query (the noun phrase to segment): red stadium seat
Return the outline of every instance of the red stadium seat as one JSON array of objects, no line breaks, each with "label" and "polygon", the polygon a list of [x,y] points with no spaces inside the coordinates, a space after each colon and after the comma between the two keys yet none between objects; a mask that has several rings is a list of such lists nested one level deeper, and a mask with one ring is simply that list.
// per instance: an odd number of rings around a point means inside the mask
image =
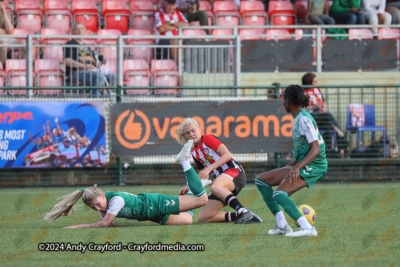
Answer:
[{"label": "red stadium seat", "polygon": [[[62,62],[64,61],[63,52],[63,47],[59,45],[66,44],[64,43],[68,42],[68,38],[56,38],[44,37],[43,39],[42,37],[40,44],[46,46],[42,47],[43,55],[43,59],[54,59],[61,63]],[[64,30],[56,29],[49,29],[43,28],[41,31],[41,35],[45,35],[49,36],[54,35],[65,35],[65,31]]]},{"label": "red stadium seat", "polygon": [[97,7],[96,2],[95,0],[72,0],[72,12],[73,20],[74,24],[78,22],[83,23],[85,26],[87,30],[91,30],[93,32],[97,32],[99,27],[99,21],[100,19]]},{"label": "red stadium seat", "polygon": [[[64,74],[62,70],[58,61],[57,60],[37,59],[35,62],[35,72],[37,79],[37,84],[40,88],[47,87],[62,87],[64,79]],[[39,89],[39,94],[48,95],[59,95],[63,93],[63,90],[47,90]]]},{"label": "red stadium seat", "polygon": [[374,39],[373,36],[372,31],[369,29],[362,29],[356,28],[358,29],[349,29],[348,35],[349,33],[349,39],[352,40],[370,39]]},{"label": "red stadium seat", "polygon": [[[0,88],[3,88],[5,85],[6,81],[6,77],[3,67],[2,63],[0,61]],[[4,95],[6,94],[6,90],[2,89],[0,89],[0,95]]]},{"label": "red stadium seat", "polygon": [[130,21],[130,14],[125,2],[116,0],[103,0],[102,7],[102,13],[104,25],[104,29],[116,29],[123,33],[127,33],[129,29]]},{"label": "red stadium seat", "polygon": [[40,32],[42,25],[42,19],[43,15],[41,5],[41,0],[16,0],[14,9],[17,20],[17,28],[26,29],[31,29],[35,32]]},{"label": "red stadium seat", "polygon": [[[12,32],[12,35],[34,35],[34,31],[31,29],[18,29],[14,28]],[[33,43],[32,54],[32,58],[35,59],[37,58],[37,53],[38,49],[37,45],[38,43],[38,39],[34,38],[32,39]],[[26,40],[26,38],[16,38],[18,40],[22,40],[24,43]]]},{"label": "red stadium seat", "polygon": [[260,1],[241,1],[240,4],[240,12],[242,19],[242,24],[245,25],[266,25],[268,20],[266,11],[265,11],[263,3]]},{"label": "red stadium seat", "polygon": [[133,26],[133,29],[145,29],[154,32],[154,28],[155,20],[154,15],[155,11],[154,10],[154,6],[151,2],[147,1],[130,1],[130,6],[131,22]]},{"label": "red stadium seat", "polygon": [[[124,80],[127,80],[126,86],[131,87],[137,87],[141,86],[146,87],[150,86],[151,82],[151,76],[148,67],[148,63],[144,60],[124,60]],[[136,94],[147,95],[151,93],[151,90],[147,89],[128,89],[124,91],[128,94]]]},{"label": "red stadium seat", "polygon": [[306,16],[308,7],[308,0],[307,1],[301,0],[297,0],[295,3],[295,12],[297,19],[298,22],[305,23]]},{"label": "red stadium seat", "polygon": [[234,26],[239,25],[240,21],[240,15],[237,8],[236,3],[233,1],[215,1],[214,3],[213,10],[215,17],[216,25],[221,26]]},{"label": "red stadium seat", "polygon": [[[26,60],[24,59],[7,59],[6,62],[6,69],[7,85],[11,87],[26,87]],[[7,92],[11,95],[26,95],[28,90],[24,90],[18,89],[16,90],[10,90]],[[33,76],[33,80],[35,80],[35,76]],[[33,90],[33,94],[37,91]]]},{"label": "red stadium seat", "polygon": [[[107,61],[110,60],[117,60],[117,48],[116,50],[117,39],[98,39],[97,42],[99,45],[103,45],[100,48],[100,52],[104,57]],[[99,29],[98,32],[98,36],[120,36],[121,32],[119,30],[115,29]]]},{"label": "red stadium seat", "polygon": [[222,40],[229,40],[227,39],[218,39],[217,36],[224,36],[233,35],[233,29],[214,29],[213,31],[212,29],[212,34],[214,38],[212,39],[213,41]]},{"label": "red stadium seat", "polygon": [[291,37],[287,35],[291,34],[290,33],[287,29],[267,29],[266,32],[267,37],[266,38],[267,41],[272,40],[291,40]]},{"label": "red stadium seat", "polygon": [[[130,45],[140,45],[140,47],[130,47],[129,49],[130,55],[130,59],[134,59],[137,60],[142,59],[146,61],[147,62],[151,62],[151,61],[154,57],[154,48],[152,47],[146,47],[146,45],[154,45],[155,41],[154,39],[127,39],[127,44]],[[145,30],[133,29],[128,31],[128,36],[151,36],[152,34],[149,30]]]},{"label": "red stadium seat", "polygon": [[[199,10],[206,11],[208,15],[208,25],[212,26],[213,24],[214,26],[214,15],[211,8],[210,3],[207,1],[200,1]],[[200,26],[200,25],[199,21],[194,21],[189,23],[191,24],[189,25],[194,26]]]},{"label": "red stadium seat", "polygon": [[[178,86],[179,82],[179,74],[176,68],[176,63],[172,60],[151,60],[151,73],[153,77],[153,82],[154,86],[163,87],[163,86],[167,87],[171,87]],[[175,95],[180,91],[177,89],[156,89],[155,92],[157,94],[162,94]]]},{"label": "red stadium seat", "polygon": [[265,40],[265,37],[259,36],[250,36],[253,35],[265,35],[266,32],[265,29],[262,29],[250,28],[248,29],[240,29],[239,32],[240,38],[242,41],[245,40]]},{"label": "red stadium seat", "polygon": [[44,6],[43,10],[45,18],[45,28],[61,29],[67,32],[69,32],[71,25],[72,16],[71,12],[69,8],[68,1],[62,0],[44,0]]},{"label": "red stadium seat", "polygon": [[[87,45],[94,45],[90,48],[93,50],[96,50],[97,43],[96,39],[83,39],[83,43]],[[92,31],[91,30],[87,30],[85,35],[92,36],[94,35]]]},{"label": "red stadium seat", "polygon": [[[288,1],[270,1],[268,7],[268,14],[272,25],[294,25],[296,22],[296,18],[292,3]],[[288,28],[289,32],[293,33],[295,29],[289,29]]]}]

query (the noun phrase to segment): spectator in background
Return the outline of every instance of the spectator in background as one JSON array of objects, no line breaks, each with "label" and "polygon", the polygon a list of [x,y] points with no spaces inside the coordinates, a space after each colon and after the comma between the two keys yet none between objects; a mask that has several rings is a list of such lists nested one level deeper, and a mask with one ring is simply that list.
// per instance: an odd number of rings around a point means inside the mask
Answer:
[{"label": "spectator in background", "polygon": [[[363,0],[362,5],[362,11],[364,12],[366,21],[369,25],[391,25],[392,17],[388,12],[385,12],[385,7],[386,5],[385,0]],[[378,31],[378,30],[375,26],[372,30],[372,31],[374,35],[377,35]]]},{"label": "spectator in background", "polygon": [[386,6],[385,11],[392,15],[392,25],[396,25],[400,24],[400,0],[387,0],[386,2]]},{"label": "spectator in background", "polygon": [[[177,0],[177,5],[176,10],[181,12],[184,15],[188,22],[199,21],[201,27],[202,26],[208,26],[208,15],[206,11],[203,11],[199,10],[200,4],[200,0]],[[209,34],[209,30],[206,30],[207,34]]]},{"label": "spectator in background", "polygon": [[[165,0],[163,7],[158,10],[155,14],[155,34],[162,36],[171,36],[178,35],[178,29],[184,26],[188,26],[189,24],[186,19],[181,12],[176,10],[177,5],[176,0]],[[157,42],[160,45],[178,45],[178,39],[158,39]],[[172,59],[179,63],[178,58],[177,48],[171,48],[170,54]],[[162,55],[161,58],[167,58]],[[161,50],[164,51],[164,49]]]},{"label": "spectator in background", "polygon": [[[11,34],[14,28],[14,27],[11,20],[10,15],[7,11],[3,2],[0,2],[0,35]],[[0,61],[4,68],[6,63],[7,55],[7,44],[9,45],[24,44],[25,42],[21,40],[11,39],[13,38],[6,38],[8,39],[4,39],[0,40]],[[20,47],[22,48],[13,48],[12,52],[17,49],[19,50],[19,58],[25,58],[25,55],[26,51],[25,47]]]},{"label": "spectator in background", "polygon": [[335,21],[332,17],[329,16],[329,8],[326,0],[309,0],[308,3],[308,7],[306,16],[305,21],[307,24],[328,25],[332,25],[336,22]]},{"label": "spectator in background", "polygon": [[[307,110],[315,120],[321,133],[320,133],[324,140],[326,144],[327,148],[334,148],[333,143],[333,133],[336,132],[337,138],[343,141],[345,137],[338,124],[332,115],[328,110],[327,104],[319,88],[318,87],[310,88],[305,87],[305,92],[310,98],[310,104],[307,108]],[[317,86],[317,78],[315,74],[311,73],[306,73],[302,78],[302,85],[307,86]],[[341,144],[346,142],[339,141]]]},{"label": "spectator in background", "polygon": [[330,11],[330,16],[335,20],[337,24],[354,25],[358,24],[362,25],[365,24],[365,18],[364,14],[360,10],[361,0],[333,0],[333,2]]},{"label": "spectator in background", "polygon": [[[98,63],[95,58],[94,52],[88,47],[79,47],[84,44],[82,38],[77,39],[73,39],[66,43],[70,47],[64,47],[64,62],[66,66],[66,76],[70,78],[71,81],[77,81],[86,85],[99,87],[104,85],[106,78],[110,86],[116,86],[116,78],[115,74],[103,74],[98,68]],[[86,29],[83,23],[77,22],[72,30],[72,35],[86,35]],[[97,90],[92,90],[92,96],[97,96]]]}]

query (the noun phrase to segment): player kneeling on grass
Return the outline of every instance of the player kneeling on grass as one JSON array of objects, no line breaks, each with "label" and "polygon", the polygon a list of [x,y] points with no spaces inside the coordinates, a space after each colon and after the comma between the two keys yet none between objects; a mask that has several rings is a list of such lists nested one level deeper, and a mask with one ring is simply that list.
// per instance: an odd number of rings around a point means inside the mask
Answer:
[{"label": "player kneeling on grass", "polygon": [[52,221],[62,216],[68,216],[72,214],[74,204],[82,197],[83,202],[95,211],[99,211],[102,219],[100,222],[70,226],[65,228],[82,228],[115,226],[114,221],[114,217],[121,218],[132,219],[142,221],[149,220],[160,224],[173,225],[192,224],[193,209],[199,208],[207,203],[208,197],[197,174],[190,165],[189,161],[192,142],[190,142],[185,145],[180,153],[176,158],[177,162],[182,163],[187,181],[188,186],[192,194],[184,196],[168,196],[161,194],[149,194],[145,193],[137,195],[123,192],[104,192],[97,188],[91,187],[77,191],[61,197],[62,201],[54,206],[53,210],[45,216],[45,219]]},{"label": "player kneeling on grass", "polygon": [[[195,143],[191,152],[198,170],[204,186],[213,183],[208,179],[211,172],[214,174],[214,182],[210,189],[211,191],[208,202],[201,210],[199,216],[199,222],[234,222],[238,224],[245,223],[262,222],[261,218],[243,206],[236,197],[246,184],[246,175],[241,165],[235,161],[227,147],[216,137],[209,134],[201,135],[201,130],[197,121],[191,118],[185,118],[183,122],[176,128],[177,139],[178,143],[183,144],[190,142]],[[236,210],[236,212],[219,212],[226,204]],[[179,195],[184,195],[190,190],[186,187],[180,190]],[[187,160],[189,165],[190,156]]]},{"label": "player kneeling on grass", "polygon": [[[284,92],[284,107],[288,113],[292,114],[294,118],[293,127],[293,136],[295,159],[286,166],[282,168],[274,170],[258,175],[255,181],[257,187],[261,193],[265,202],[270,210],[275,216],[277,223],[274,229],[268,231],[268,234],[273,235],[298,236],[317,236],[317,231],[300,212],[294,202],[289,196],[301,189],[305,187],[310,187],[325,176],[328,166],[326,158],[324,141],[318,131],[316,123],[312,117],[304,108],[309,105],[309,98],[302,87],[297,85],[290,85]],[[301,228],[295,232],[289,226],[279,205],[283,207],[286,213],[294,220],[298,222]],[[279,185],[275,193],[271,187]]]}]

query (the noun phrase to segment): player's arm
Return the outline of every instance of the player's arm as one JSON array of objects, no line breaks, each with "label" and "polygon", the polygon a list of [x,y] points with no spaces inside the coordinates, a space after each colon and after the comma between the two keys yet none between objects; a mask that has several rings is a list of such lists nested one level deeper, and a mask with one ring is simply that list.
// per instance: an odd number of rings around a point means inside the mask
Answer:
[{"label": "player's arm", "polygon": [[294,160],[288,163],[285,167],[290,166],[295,166],[297,164],[297,160],[295,158]]},{"label": "player's arm", "polygon": [[221,156],[217,161],[201,170],[198,175],[200,179],[203,179],[208,178],[209,173],[213,170],[221,166],[225,163],[232,159],[232,155],[228,149],[225,145],[221,143],[218,147],[217,152],[217,153],[221,155]]},{"label": "player's arm", "polygon": [[65,227],[65,229],[80,228],[93,228],[108,227],[112,227],[114,223],[114,221],[115,215],[108,213],[106,213],[105,217],[101,221],[94,223],[88,224],[84,224],[71,226]]}]

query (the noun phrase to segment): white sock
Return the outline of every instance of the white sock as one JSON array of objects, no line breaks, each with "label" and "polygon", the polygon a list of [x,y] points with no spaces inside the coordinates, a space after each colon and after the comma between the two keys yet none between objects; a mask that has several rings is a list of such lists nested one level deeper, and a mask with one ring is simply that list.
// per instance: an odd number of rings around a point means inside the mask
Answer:
[{"label": "white sock", "polygon": [[279,211],[275,216],[277,223],[277,224],[280,229],[284,229],[288,223],[287,222],[284,215],[283,211]]},{"label": "white sock", "polygon": [[237,211],[239,213],[237,214],[241,214],[244,210],[245,212],[245,208],[241,208]]},{"label": "white sock", "polygon": [[192,167],[189,160],[185,160],[181,162],[182,168],[183,166],[183,171],[185,172],[191,168],[192,168]]},{"label": "white sock", "polygon": [[312,228],[312,227],[308,220],[303,216],[301,217],[296,221],[299,223],[299,224],[301,228],[311,230]]}]

